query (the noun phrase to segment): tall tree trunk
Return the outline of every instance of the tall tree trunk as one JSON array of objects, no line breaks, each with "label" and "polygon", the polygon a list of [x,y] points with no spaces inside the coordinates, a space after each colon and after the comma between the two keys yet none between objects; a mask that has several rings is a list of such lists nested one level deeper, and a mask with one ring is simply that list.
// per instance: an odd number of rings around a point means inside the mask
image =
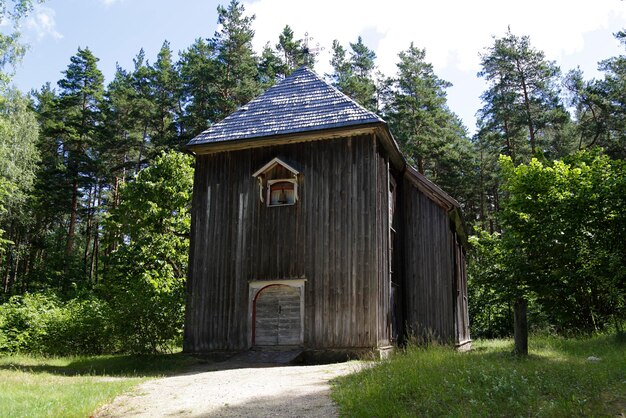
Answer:
[{"label": "tall tree trunk", "polygon": [[13,243],[10,247],[6,249],[6,255],[5,270],[3,280],[3,290],[6,295],[12,293],[13,281],[11,280],[15,277],[12,272],[16,250],[16,246],[14,233],[15,225],[14,221],[9,224],[8,233],[7,235],[9,240],[13,242]]},{"label": "tall tree trunk", "polygon": [[516,161],[515,152],[513,144],[511,140],[511,138],[508,119],[505,115],[504,123],[504,127],[506,142],[506,146],[508,153],[508,154],[511,158],[513,163],[517,162]]},{"label": "tall tree trunk", "polygon": [[527,303],[526,298],[520,297],[516,299],[514,306],[514,352],[518,355],[528,355],[528,335],[527,312]]},{"label": "tall tree trunk", "polygon": [[141,167],[141,162],[143,157],[143,153],[144,153],[147,136],[148,124],[144,125],[144,126],[141,144],[140,143],[139,153],[137,159],[137,160],[135,171],[135,175],[136,174],[140,171]]},{"label": "tall tree trunk", "polygon": [[419,173],[424,174],[424,161],[423,157],[419,156],[417,157],[417,161],[418,169]]},{"label": "tall tree trunk", "polygon": [[4,270],[3,281],[3,292],[6,294],[10,293],[11,288],[11,284],[10,279],[11,281],[10,269],[12,258],[12,252],[8,251],[7,251],[6,255],[5,272]]},{"label": "tall tree trunk", "polygon": [[[99,247],[99,237],[97,231],[94,237],[93,246],[91,257],[89,277],[90,282],[97,283],[97,266]],[[96,280],[93,279],[96,277]]]},{"label": "tall tree trunk", "polygon": [[[70,223],[68,229],[67,239],[66,244],[65,255],[67,259],[72,255],[73,247],[75,236],[75,231],[77,218],[78,204],[78,179],[76,176],[73,181],[72,190],[71,210],[70,217]],[[66,264],[65,273],[68,273],[69,267],[68,260],[66,260]]]},{"label": "tall tree trunk", "polygon": [[19,243],[18,240],[15,240],[15,252],[14,250],[15,255],[13,258],[12,277],[10,280],[10,287],[12,288],[17,282],[19,264],[21,260],[20,255],[18,248]]},{"label": "tall tree trunk", "polygon": [[[21,280],[21,291],[22,293],[26,293],[28,289],[28,283],[29,265],[29,261],[28,257],[24,256],[22,259],[21,264],[22,262],[22,268],[20,272]],[[28,245],[26,242],[24,246]]]},{"label": "tall tree trunk", "polygon": [[[89,275],[89,281],[94,283],[94,274],[97,274],[97,262],[99,250],[99,229],[97,220],[94,220],[94,235],[93,246],[91,254],[90,266]],[[102,184],[100,184],[94,197],[94,210],[101,205]]]},{"label": "tall tree trunk", "polygon": [[499,198],[499,194],[500,190],[498,181],[496,184],[494,190],[494,207],[493,211],[494,221],[495,222],[494,226],[494,230],[501,233],[502,232],[500,228],[498,217],[499,212],[500,214]]},{"label": "tall tree trunk", "polygon": [[481,146],[480,157],[480,175],[479,179],[480,195],[480,208],[479,206],[480,213],[481,228],[486,229],[486,222],[485,203],[486,195],[484,185],[484,152]]},{"label": "tall tree trunk", "polygon": [[91,241],[92,230],[93,216],[93,208],[94,206],[92,202],[95,198],[95,192],[93,187],[90,187],[88,195],[87,212],[86,228],[85,235],[85,247],[83,257],[83,272],[87,274],[88,258]]},{"label": "tall tree trunk", "polygon": [[37,245],[39,244],[39,240],[36,233],[33,234],[35,235],[31,237],[28,258],[28,260],[24,274],[24,283],[25,292],[29,292],[30,278],[29,276],[34,267],[36,265],[37,251]]},{"label": "tall tree trunk", "polygon": [[529,131],[529,135],[532,155],[536,154],[535,153],[536,145],[535,136],[535,132],[530,105],[530,101],[527,84],[523,69],[521,67],[520,59],[516,60],[517,67],[521,81],[524,99],[524,103]]}]

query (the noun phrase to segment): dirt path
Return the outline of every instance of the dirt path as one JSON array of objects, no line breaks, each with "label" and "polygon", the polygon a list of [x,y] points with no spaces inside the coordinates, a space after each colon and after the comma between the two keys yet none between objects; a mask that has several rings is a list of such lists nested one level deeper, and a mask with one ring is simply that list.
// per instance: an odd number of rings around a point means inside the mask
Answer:
[{"label": "dirt path", "polygon": [[96,413],[95,417],[290,417],[330,417],[337,416],[336,409],[329,397],[329,379],[359,370],[360,364],[355,362],[309,366],[277,366],[242,364],[226,362],[204,365],[191,372],[180,375],[153,380],[140,385],[130,394],[119,396],[110,404],[102,408]]}]

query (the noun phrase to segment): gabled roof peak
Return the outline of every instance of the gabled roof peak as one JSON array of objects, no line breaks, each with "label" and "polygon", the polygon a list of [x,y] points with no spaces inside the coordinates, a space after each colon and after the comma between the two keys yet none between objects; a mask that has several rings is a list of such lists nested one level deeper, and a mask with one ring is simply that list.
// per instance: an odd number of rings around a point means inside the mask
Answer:
[{"label": "gabled roof peak", "polygon": [[373,123],[385,123],[380,117],[360,105],[336,89],[307,67],[300,67],[287,77],[271,87],[264,93],[243,106],[190,141],[187,146],[257,138],[336,128]]},{"label": "gabled roof peak", "polygon": [[272,168],[277,165],[281,165],[288,170],[295,176],[299,175],[299,171],[278,157],[275,157],[262,167],[251,176],[256,177],[268,171]]}]

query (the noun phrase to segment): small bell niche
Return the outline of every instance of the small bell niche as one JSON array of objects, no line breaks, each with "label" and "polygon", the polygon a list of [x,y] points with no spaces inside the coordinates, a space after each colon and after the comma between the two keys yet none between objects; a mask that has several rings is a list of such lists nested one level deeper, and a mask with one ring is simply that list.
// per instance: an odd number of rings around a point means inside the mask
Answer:
[{"label": "small bell niche", "polygon": [[254,173],[253,177],[257,178],[259,189],[259,199],[269,207],[284,206],[294,205],[298,200],[298,179],[299,171],[278,157],[270,161]]}]

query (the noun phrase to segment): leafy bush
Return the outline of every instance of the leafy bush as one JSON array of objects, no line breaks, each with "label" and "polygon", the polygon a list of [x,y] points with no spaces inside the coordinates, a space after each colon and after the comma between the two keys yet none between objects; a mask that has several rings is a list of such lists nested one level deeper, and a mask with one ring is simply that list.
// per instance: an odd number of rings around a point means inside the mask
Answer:
[{"label": "leafy bush", "polygon": [[596,151],[582,151],[560,161],[548,163],[533,159],[529,164],[514,166],[510,158],[502,157],[500,162],[504,181],[503,188],[506,194],[503,204],[502,222],[504,226],[502,241],[505,263],[509,270],[507,287],[529,296],[535,295],[558,332],[592,332],[605,329],[623,320],[626,314],[626,245],[623,237],[626,232],[626,164],[618,160],[612,160]]},{"label": "leafy bush", "polygon": [[6,303],[0,306],[0,351],[5,352],[23,352],[30,351],[34,352],[41,351],[42,342],[46,333],[45,326],[46,319],[55,314],[58,309],[58,300],[54,295],[38,294],[27,294],[22,296],[14,296]]},{"label": "leafy bush", "polygon": [[[513,335],[513,297],[508,287],[509,283],[506,279],[510,273],[506,265],[501,235],[497,233],[490,234],[483,230],[477,229],[474,235],[469,237],[470,249],[470,254],[468,266],[468,280],[470,331],[473,338],[501,338]],[[548,319],[544,308],[538,302],[536,295],[529,292],[527,295],[529,324],[533,331],[550,334],[554,328]]]},{"label": "leafy bush", "polygon": [[547,162],[534,159],[529,163],[515,166],[510,158],[502,157],[500,161],[505,194],[502,200],[502,235],[479,231],[470,239],[472,246],[469,269],[470,316],[472,321],[472,335],[483,337],[504,336],[511,327],[510,304],[519,297],[527,299],[529,323],[543,329],[549,328],[563,335],[595,332],[613,328],[619,331],[626,317],[626,206],[626,164],[622,161],[609,159],[598,151],[581,151],[561,161]]},{"label": "leafy bush", "polygon": [[14,296],[6,303],[0,306],[0,352],[26,352],[52,355],[71,354],[98,354],[115,350],[115,341],[110,323],[111,310],[106,302],[90,295],[63,302],[54,294],[26,294],[22,296]]},{"label": "leafy bush", "polygon": [[141,171],[135,180],[121,188],[121,204],[111,211],[105,225],[112,244],[116,249],[108,259],[109,270],[106,279],[106,287],[102,289],[109,297],[113,308],[116,331],[120,338],[123,351],[145,353],[165,350],[182,338],[185,286],[189,245],[190,211],[193,177],[192,158],[185,154],[171,152],[162,154],[147,168]]},{"label": "leafy bush", "polygon": [[53,294],[45,293],[16,296],[0,306],[0,352],[28,352],[52,355],[95,354],[123,351],[137,353],[164,351],[179,342],[182,336],[186,271],[189,243],[190,209],[193,180],[192,157],[171,151],[160,156],[147,168],[139,173],[135,180],[124,185],[121,191],[121,203],[111,211],[106,221],[107,245],[112,251],[107,260],[105,281],[93,291],[76,295],[66,301]]}]

